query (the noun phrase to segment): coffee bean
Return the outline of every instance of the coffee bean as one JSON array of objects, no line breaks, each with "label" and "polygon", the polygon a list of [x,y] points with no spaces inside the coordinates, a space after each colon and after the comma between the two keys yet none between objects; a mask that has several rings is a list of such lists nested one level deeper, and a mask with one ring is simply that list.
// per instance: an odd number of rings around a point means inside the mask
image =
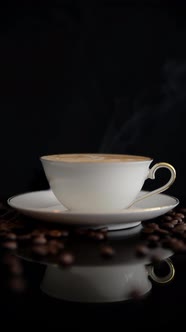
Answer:
[{"label": "coffee bean", "polygon": [[101,233],[96,233],[95,235],[95,239],[98,240],[104,240],[105,239],[105,235],[104,234],[100,232]]},{"label": "coffee bean", "polygon": [[36,244],[40,245],[45,244],[47,243],[47,239],[42,235],[38,236],[33,239],[33,243]]},{"label": "coffee bean", "polygon": [[178,220],[178,224],[182,224],[183,223],[183,219],[179,217],[176,217],[176,220]]},{"label": "coffee bean", "polygon": [[6,239],[11,240],[16,240],[17,237],[15,233],[7,233],[6,235]]},{"label": "coffee bean", "polygon": [[173,216],[177,213],[175,211],[171,210],[165,214],[168,215]]},{"label": "coffee bean", "polygon": [[179,230],[184,232],[185,230],[186,232],[186,224],[179,224],[181,225],[176,225],[175,228],[175,230],[178,230],[179,232]]},{"label": "coffee bean", "polygon": [[178,220],[177,219],[173,219],[171,222],[171,224],[176,225],[178,224]]},{"label": "coffee bean", "polygon": [[142,244],[140,246],[139,244],[136,248],[136,255],[140,257],[142,257],[146,256],[149,252],[149,251],[148,247]]},{"label": "coffee bean", "polygon": [[53,255],[57,255],[59,252],[59,248],[57,247],[52,246],[48,246],[48,254]]},{"label": "coffee bean", "polygon": [[159,241],[160,237],[157,235],[151,235],[147,237],[147,240],[155,242]]},{"label": "coffee bean", "polygon": [[159,228],[158,232],[157,230],[158,234],[164,235],[169,234],[169,231],[161,228]]},{"label": "coffee bean", "polygon": [[174,252],[181,252],[186,251],[186,247],[183,241],[179,241],[176,243],[172,243],[171,248]]},{"label": "coffee bean", "polygon": [[171,222],[168,223],[167,221],[166,223],[162,224],[162,228],[163,227],[167,229],[173,229],[174,228],[174,224]]},{"label": "coffee bean", "polygon": [[51,237],[58,238],[62,236],[62,232],[59,230],[50,230],[48,233],[49,236]]},{"label": "coffee bean", "polygon": [[107,258],[108,256],[108,258],[114,256],[115,252],[115,251],[111,246],[107,245],[103,246],[102,245],[101,251],[101,255]]},{"label": "coffee bean", "polygon": [[150,222],[151,223],[146,223],[145,227],[144,228],[148,227],[146,228],[152,228],[154,230],[160,229],[159,228],[158,224]]},{"label": "coffee bean", "polygon": [[64,243],[56,241],[57,240],[52,240],[48,242],[48,248],[49,254],[53,255],[57,255],[58,254],[60,250],[64,248]]},{"label": "coffee bean", "polygon": [[69,231],[67,230],[61,230],[61,236],[64,237],[68,237],[69,235]]},{"label": "coffee bean", "polygon": [[49,251],[47,246],[45,245],[36,245],[31,248],[33,254],[40,256],[47,256]]},{"label": "coffee bean", "polygon": [[175,235],[178,234],[176,235],[180,235],[184,233],[184,230],[178,228],[174,228],[172,231]]},{"label": "coffee bean", "polygon": [[48,243],[49,246],[54,246],[60,248],[58,249],[63,249],[64,247],[64,243],[62,241],[56,240],[49,240]]},{"label": "coffee bean", "polygon": [[150,234],[154,233],[155,230],[154,229],[149,227],[144,227],[146,228],[143,228],[142,232],[145,234]]},{"label": "coffee bean", "polygon": [[173,217],[172,219],[172,216],[168,215],[170,216],[166,215],[165,215],[163,219],[167,221],[172,221]]},{"label": "coffee bean", "polygon": [[182,213],[176,213],[175,216],[175,218],[179,218],[184,219],[185,217],[186,216]]},{"label": "coffee bean", "polygon": [[15,241],[6,241],[1,244],[3,248],[4,248],[8,249],[13,250],[17,249],[17,242]]},{"label": "coffee bean", "polygon": [[36,237],[42,236],[46,235],[39,230],[39,229],[35,229],[37,230],[32,231],[31,236]]},{"label": "coffee bean", "polygon": [[73,264],[75,260],[75,259],[74,255],[68,252],[66,252],[62,254],[59,256],[59,263],[65,266],[69,266]]}]

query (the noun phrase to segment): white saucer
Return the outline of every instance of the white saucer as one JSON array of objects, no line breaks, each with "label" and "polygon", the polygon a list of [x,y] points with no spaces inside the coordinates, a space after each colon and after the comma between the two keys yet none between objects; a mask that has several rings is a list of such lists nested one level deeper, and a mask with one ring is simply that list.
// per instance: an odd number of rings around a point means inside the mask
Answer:
[{"label": "white saucer", "polygon": [[[175,197],[164,194],[158,194],[150,197],[138,202],[131,207],[123,210],[110,213],[97,212],[93,213],[75,212],[67,210],[60,204],[50,189],[43,191],[38,191],[26,193],[14,196],[8,199],[8,204],[23,214],[33,218],[50,222],[56,222],[64,224],[88,227],[92,226],[98,228],[96,227],[106,226],[113,230],[118,229],[130,228],[139,225],[141,221],[152,219],[164,214],[179,204],[179,200]],[[146,193],[143,190],[139,195]]]}]

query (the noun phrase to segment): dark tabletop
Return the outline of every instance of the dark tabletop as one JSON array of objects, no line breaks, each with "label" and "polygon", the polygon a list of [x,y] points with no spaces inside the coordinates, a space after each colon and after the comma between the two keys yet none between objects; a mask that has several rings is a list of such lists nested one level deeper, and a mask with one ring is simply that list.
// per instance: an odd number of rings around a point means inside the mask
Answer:
[{"label": "dark tabletop", "polygon": [[[18,214],[3,203],[1,209],[0,231],[1,251],[1,279],[0,294],[1,320],[5,320],[7,325],[21,326],[25,321],[30,326],[36,322],[53,329],[66,328],[78,328],[85,329],[100,326],[107,328],[113,324],[118,331],[129,322],[132,328],[137,323],[139,327],[156,329],[160,326],[169,327],[175,323],[180,327],[184,319],[184,302],[186,294],[185,280],[186,274],[186,249],[184,233],[185,223],[185,210],[180,207],[160,218],[144,222],[143,224],[130,229],[116,231],[100,230],[84,230],[77,228],[70,228],[66,226],[52,225],[34,221]],[[176,225],[170,231],[171,223]],[[178,224],[174,221],[178,219]]]}]

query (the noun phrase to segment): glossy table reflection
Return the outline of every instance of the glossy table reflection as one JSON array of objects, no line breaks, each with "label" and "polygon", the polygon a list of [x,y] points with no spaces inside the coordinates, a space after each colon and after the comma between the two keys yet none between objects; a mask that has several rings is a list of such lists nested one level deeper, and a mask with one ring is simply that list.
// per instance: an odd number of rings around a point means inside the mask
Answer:
[{"label": "glossy table reflection", "polygon": [[[172,325],[173,323],[180,324],[184,316],[184,303],[186,295],[185,279],[186,275],[185,267],[186,259],[185,254],[174,254],[170,249],[156,248],[150,249],[151,255],[158,255],[162,260],[154,266],[150,261],[149,256],[140,258],[136,256],[135,248],[140,239],[142,225],[126,230],[113,231],[108,233],[108,242],[114,249],[116,254],[109,258],[103,258],[99,252],[99,243],[85,239],[77,238],[69,244],[71,250],[76,253],[75,263],[70,267],[65,268],[58,265],[57,261],[48,258],[36,259],[32,255],[29,247],[17,250],[15,254],[20,258],[24,268],[24,274],[27,286],[24,292],[13,292],[9,289],[1,287],[1,296],[0,300],[1,306],[2,320],[6,320],[6,324],[21,324],[24,320],[31,325],[39,321],[43,326],[53,328],[63,327],[87,329],[87,325],[108,327],[113,324],[119,329],[128,322],[134,327],[138,321],[138,325],[144,328],[150,323],[155,328]],[[0,282],[3,286],[3,275]]]}]

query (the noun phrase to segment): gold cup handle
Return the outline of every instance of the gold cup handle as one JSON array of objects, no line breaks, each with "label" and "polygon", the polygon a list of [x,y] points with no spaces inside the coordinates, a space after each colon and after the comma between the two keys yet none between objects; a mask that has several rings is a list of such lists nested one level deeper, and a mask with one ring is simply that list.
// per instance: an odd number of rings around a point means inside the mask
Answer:
[{"label": "gold cup handle", "polygon": [[146,267],[148,272],[148,276],[154,281],[161,284],[164,284],[169,282],[174,278],[175,274],[175,270],[174,266],[172,262],[169,258],[165,259],[164,262],[166,262],[169,268],[169,272],[166,276],[162,277],[157,276],[154,270],[154,266],[153,265],[149,265]]},{"label": "gold cup handle", "polygon": [[158,169],[162,168],[166,168],[170,171],[171,175],[169,181],[164,185],[159,188],[152,191],[146,194],[141,196],[134,201],[130,206],[136,203],[137,202],[142,200],[153,195],[158,194],[166,190],[172,185],[176,178],[176,171],[174,167],[170,164],[163,162],[159,162],[161,163],[156,163],[149,171],[147,178],[154,179],[155,179],[155,174]]}]

